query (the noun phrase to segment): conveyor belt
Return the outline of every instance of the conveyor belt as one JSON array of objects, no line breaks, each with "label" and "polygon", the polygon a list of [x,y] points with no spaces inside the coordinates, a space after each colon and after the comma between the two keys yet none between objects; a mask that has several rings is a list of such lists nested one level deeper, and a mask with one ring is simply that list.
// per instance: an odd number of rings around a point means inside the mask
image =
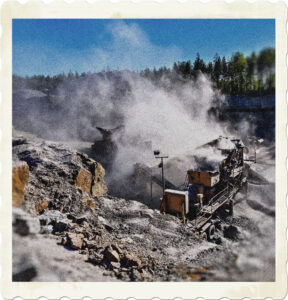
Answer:
[{"label": "conveyor belt", "polygon": [[238,189],[238,187],[233,187],[233,188],[229,193],[224,191],[223,195],[220,196],[211,203],[207,205],[203,206],[198,217],[195,218],[192,222],[196,229],[198,229],[198,230],[204,226],[212,217],[217,210],[222,206],[233,198],[236,193]]},{"label": "conveyor belt", "polygon": [[[160,175],[152,175],[151,178],[151,180],[157,184],[162,187],[163,185],[162,179]],[[165,177],[165,188],[170,189],[178,190],[177,189],[177,187],[168,180]]]}]

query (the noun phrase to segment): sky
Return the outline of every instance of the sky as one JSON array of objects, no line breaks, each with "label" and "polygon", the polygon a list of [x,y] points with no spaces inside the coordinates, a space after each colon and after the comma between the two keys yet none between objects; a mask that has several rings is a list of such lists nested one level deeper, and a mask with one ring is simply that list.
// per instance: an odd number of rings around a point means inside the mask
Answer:
[{"label": "sky", "polygon": [[13,46],[13,74],[24,76],[37,75],[55,75],[61,73],[76,72],[97,72],[108,68],[112,70],[130,69],[136,71],[141,71],[147,67],[151,68],[164,66],[171,67],[174,62],[186,60],[194,61],[197,53],[207,62],[212,61],[216,53],[229,59],[233,53],[239,51],[246,55],[250,55],[253,51],[258,52],[265,47],[275,47],[275,19],[126,19],[13,19],[13,34],[12,38]]}]

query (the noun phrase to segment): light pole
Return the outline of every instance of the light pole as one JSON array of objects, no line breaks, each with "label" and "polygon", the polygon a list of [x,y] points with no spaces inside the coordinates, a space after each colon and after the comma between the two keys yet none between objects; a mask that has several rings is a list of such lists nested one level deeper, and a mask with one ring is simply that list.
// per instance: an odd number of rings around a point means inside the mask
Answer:
[{"label": "light pole", "polygon": [[164,197],[165,185],[164,169],[164,158],[168,158],[168,156],[160,156],[160,151],[158,150],[154,150],[154,154],[155,158],[160,159],[161,159],[161,161],[159,165],[158,164],[159,169],[161,166],[162,172],[162,181],[163,195]]}]

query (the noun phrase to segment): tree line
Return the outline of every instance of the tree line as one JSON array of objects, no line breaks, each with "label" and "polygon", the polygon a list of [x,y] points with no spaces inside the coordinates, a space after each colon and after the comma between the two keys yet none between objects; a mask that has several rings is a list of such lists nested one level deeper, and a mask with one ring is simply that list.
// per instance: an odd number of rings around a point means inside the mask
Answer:
[{"label": "tree line", "polygon": [[90,72],[79,75],[78,72],[73,73],[71,70],[68,74],[63,73],[53,76],[36,75],[30,76],[26,76],[24,77],[16,75],[13,74],[12,83],[14,92],[15,90],[24,89],[30,89],[42,91],[48,90],[48,91],[56,89],[58,85],[66,81],[72,80],[76,79],[80,77],[86,77]]},{"label": "tree line", "polygon": [[[257,96],[275,94],[275,48],[266,48],[257,53],[253,52],[251,55],[247,56],[239,52],[234,53],[229,60],[224,56],[220,57],[217,53],[214,57],[214,60],[207,63],[201,58],[199,52],[196,56],[194,62],[188,61],[175,62],[172,68],[164,67],[150,69],[148,68],[140,72],[140,75],[157,83],[165,76],[173,80],[182,81],[186,82],[190,80],[194,80],[200,72],[210,77],[215,87],[219,89],[223,94],[232,95],[242,95]],[[28,88],[42,91],[55,89],[61,83],[72,80],[91,75],[91,72],[84,72],[80,74],[76,73],[70,72],[67,74],[62,73],[54,76],[37,75],[24,77],[13,75],[13,90]],[[111,72],[110,69],[100,73]]]},{"label": "tree line", "polygon": [[154,68],[153,70],[147,69],[141,72],[145,76],[154,80],[159,80],[164,74],[167,76],[173,76],[177,74],[185,80],[195,79],[200,72],[209,76],[212,80],[214,86],[221,90],[222,94],[233,95],[243,95],[258,96],[276,93],[275,92],[275,48],[266,48],[257,53],[254,52],[250,55],[245,57],[242,53],[238,52],[232,55],[231,59],[227,60],[225,56],[221,57],[217,54],[214,56],[214,60],[211,62],[205,63],[198,52],[195,60],[192,64],[191,60],[174,63],[173,68],[162,67],[158,69]]}]

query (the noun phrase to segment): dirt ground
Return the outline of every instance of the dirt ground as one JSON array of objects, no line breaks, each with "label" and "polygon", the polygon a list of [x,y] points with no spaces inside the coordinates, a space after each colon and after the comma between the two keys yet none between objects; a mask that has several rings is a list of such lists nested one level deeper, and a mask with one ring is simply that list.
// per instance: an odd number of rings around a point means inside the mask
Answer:
[{"label": "dirt ground", "polygon": [[[118,280],[127,281],[274,281],[275,277],[275,172],[274,147],[261,147],[257,156],[257,163],[251,165],[248,181],[248,193],[239,192],[234,199],[234,216],[223,220],[223,225],[233,227],[235,232],[232,236],[226,235],[219,231],[220,242],[209,242],[202,239],[174,216],[160,214],[159,209],[152,209],[137,201],[109,196],[96,197],[92,216],[97,219],[97,228],[87,219],[86,227],[71,223],[75,234],[87,233],[95,239],[94,233],[101,238],[101,246],[97,245],[95,249],[73,250],[62,242],[69,233],[67,228],[62,232],[44,232],[42,227],[41,232],[24,236],[13,233],[13,278],[18,281],[114,281]],[[122,262],[113,265],[106,262],[96,263],[91,263],[91,250],[94,255],[103,255],[103,251],[112,244],[119,246],[119,253],[135,255],[136,266],[124,266]],[[29,163],[33,163],[32,159],[40,159],[35,156],[44,147],[51,155],[60,152],[56,145],[50,146],[39,142],[35,147],[32,140],[28,147],[21,145],[29,157]],[[34,181],[28,184],[35,191],[39,184],[36,172],[32,177]],[[64,187],[65,179],[62,172],[57,172],[61,175],[59,187],[59,193],[65,192],[60,189]],[[52,211],[45,211],[43,215],[34,217],[38,220],[55,212],[55,206]],[[69,148],[82,148],[83,145],[69,143]],[[61,163],[55,159],[54,163],[61,169]],[[70,155],[70,150],[61,149],[62,152]],[[61,211],[64,216],[68,216],[68,212]],[[80,194],[71,188],[71,193]],[[57,204],[61,208],[61,204],[58,200]],[[58,221],[50,226],[56,226]],[[48,160],[45,164],[50,165]]]}]

